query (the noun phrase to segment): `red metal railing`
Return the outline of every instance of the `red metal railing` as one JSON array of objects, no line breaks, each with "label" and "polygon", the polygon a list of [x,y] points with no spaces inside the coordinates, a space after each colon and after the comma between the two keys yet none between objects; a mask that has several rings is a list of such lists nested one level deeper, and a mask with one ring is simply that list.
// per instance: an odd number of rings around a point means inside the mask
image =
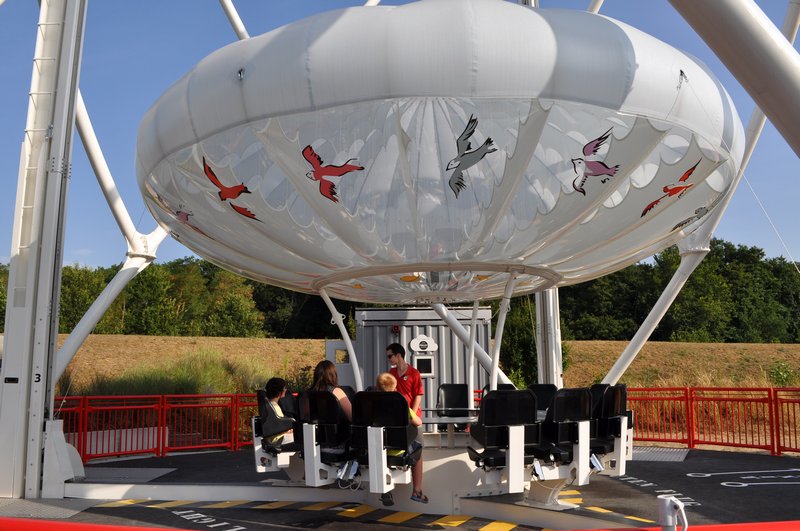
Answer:
[{"label": "red metal railing", "polygon": [[[163,456],[159,442],[159,436],[163,425],[161,421],[162,396],[142,396],[103,396],[84,397],[83,409],[79,423],[83,430],[77,436],[80,446],[78,450],[84,461],[105,457],[152,453]],[[64,433],[68,442],[76,435]]]},{"label": "red metal railing", "polygon": [[800,451],[800,416],[800,389],[774,389],[773,392],[775,417],[777,421],[775,433],[776,437],[775,452],[778,455],[785,451]]},{"label": "red metal railing", "polygon": [[164,453],[185,450],[220,448],[232,450],[236,448],[234,443],[236,439],[234,418],[236,395],[226,394],[224,395],[167,395],[163,397],[164,425],[161,436],[161,446]]},{"label": "red metal railing", "polygon": [[[217,448],[235,450],[252,444],[249,419],[258,412],[254,394],[103,397],[72,397],[56,399],[56,417],[64,420],[64,432],[67,442],[75,446],[84,461],[106,457],[139,454],[164,455],[176,451]],[[628,407],[633,411],[635,440],[686,444],[690,449],[702,444],[762,449],[778,455],[784,452],[800,452],[800,389],[660,388],[628,388]]]},{"label": "red metal railing", "polygon": [[251,425],[250,421],[252,417],[258,415],[258,407],[255,394],[241,394],[236,396],[235,411],[233,417],[236,422],[235,439],[234,437],[235,450],[246,446],[252,446],[252,440]]},{"label": "red metal railing", "polygon": [[785,451],[800,452],[800,389],[777,389],[765,388],[743,389],[719,388],[682,388],[660,389],[630,388],[628,392],[628,406],[634,413],[634,438],[641,441],[681,443],[693,448],[699,444],[762,449],[778,455]]},{"label": "red metal railing", "polygon": [[673,442],[686,444],[693,448],[693,439],[692,420],[689,390],[685,388],[630,388],[627,393],[628,401],[628,406],[634,413],[633,417],[634,435],[635,439],[642,441]]},{"label": "red metal railing", "polygon": [[695,388],[690,390],[690,398],[693,408],[694,430],[694,444],[707,444],[723,446],[742,447],[767,450],[775,452],[775,423],[772,404],[772,389]]}]

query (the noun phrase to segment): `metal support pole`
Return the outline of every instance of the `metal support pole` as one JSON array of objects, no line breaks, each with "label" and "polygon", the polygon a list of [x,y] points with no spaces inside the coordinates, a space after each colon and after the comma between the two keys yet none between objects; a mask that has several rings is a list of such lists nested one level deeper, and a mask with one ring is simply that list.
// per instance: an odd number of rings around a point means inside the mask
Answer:
[{"label": "metal support pole", "polygon": [[[717,207],[695,231],[677,244],[682,257],[680,266],[650,313],[620,357],[604,379],[602,383],[616,383],[641,349],[672,303],[691,272],[697,267],[702,259],[709,251],[709,247],[712,236],[731,200],[733,193],[743,176],[764,126],[766,118],[762,110],[755,107],[748,123],[746,134],[746,142],[742,162],[728,193]],[[795,40],[800,22],[800,1],[794,0],[789,6],[781,31],[791,45]],[[667,293],[674,288],[678,291]]]},{"label": "metal support pole", "polygon": [[535,294],[536,318],[537,379],[538,383],[553,383],[559,388],[563,387],[563,367],[561,343],[559,301],[557,288],[551,288]]},{"label": "metal support pole", "polygon": [[335,306],[324,288],[319,289],[320,295],[331,313],[333,322],[336,324],[345,343],[349,358],[353,371],[354,381],[356,385],[356,391],[360,391],[364,390],[360,369],[349,334],[343,322],[343,316],[339,314]]},{"label": "metal support pole", "polygon": [[[687,238],[679,243],[679,248],[685,252],[695,249],[707,248],[713,234],[720,222],[721,218],[733,196],[733,191],[737,189],[747,167],[765,125],[766,116],[760,108],[756,107],[753,111],[747,125],[745,146],[741,165],[727,194],[716,208],[696,231]],[[781,32],[789,43],[793,44],[796,38],[800,24],[800,0],[793,0],[788,7]]]},{"label": "metal support pole", "polygon": [[604,0],[592,0],[591,4],[590,5],[587,9],[588,12],[595,14],[599,13],[599,11],[601,7],[604,2]]},{"label": "metal support pole", "polygon": [[507,314],[509,310],[510,300],[516,282],[517,272],[511,272],[505,288],[503,297],[501,301],[495,333],[493,353],[492,356],[492,366],[490,376],[490,390],[497,390],[497,384],[499,365],[499,360],[502,338]]},{"label": "metal support pole", "polygon": [[[466,344],[469,340],[469,332],[459,323],[457,319],[453,317],[444,305],[440,303],[435,303],[430,306],[460,340]],[[491,371],[492,358],[480,345],[475,344],[475,356],[477,360],[487,371]],[[507,376],[502,371],[498,371],[498,377],[501,383],[511,383]]]},{"label": "metal support pole", "polygon": [[[53,382],[57,381],[61,376],[79,348],[117,297],[132,279],[152,263],[155,258],[154,254],[150,256],[129,256],[123,266],[95,300],[69,335],[58,351],[53,374]],[[148,238],[150,240],[153,253],[168,234],[160,225]]]},{"label": "metal support pole", "polygon": [[800,92],[800,56],[753,0],[717,0],[711,3],[693,0],[669,0],[673,6],[715,53],[742,85],[779,131],[796,153],[800,156],[800,108],[797,104],[797,96]]},{"label": "metal support pole", "polygon": [[137,238],[138,233],[132,220],[122,201],[98,141],[80,91],[78,91],[76,105],[76,126],[83,145],[99,184],[114,217],[128,245],[129,250],[133,250],[139,252]]},{"label": "metal support pole", "polygon": [[687,280],[689,276],[700,263],[707,253],[708,249],[688,253],[681,256],[681,263],[668,284],[635,335],[602,381],[602,383],[612,385],[616,384],[622,375],[632,362],[663,317]]},{"label": "metal support pole", "polygon": [[477,320],[479,309],[479,302],[477,299],[473,304],[468,351],[467,366],[468,404],[469,408],[473,407],[474,391],[474,372],[475,350],[477,335]]},{"label": "metal support pole", "polygon": [[250,37],[232,1],[233,0],[220,0],[220,3],[235,33],[240,40],[244,40],[250,38]]},{"label": "metal support pole", "polygon": [[56,350],[65,210],[70,172],[75,109],[86,9],[86,1],[49,0],[41,5],[26,127],[20,163],[8,285],[9,292],[6,316],[4,356],[0,379],[0,475],[0,497],[35,498],[40,497],[44,443],[44,427],[52,409],[52,367]]}]

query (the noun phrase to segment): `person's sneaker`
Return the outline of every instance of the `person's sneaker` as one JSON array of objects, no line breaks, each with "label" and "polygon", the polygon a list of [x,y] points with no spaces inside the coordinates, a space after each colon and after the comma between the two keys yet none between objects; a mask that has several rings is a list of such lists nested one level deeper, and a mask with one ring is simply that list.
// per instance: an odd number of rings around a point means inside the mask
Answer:
[{"label": "person's sneaker", "polygon": [[383,505],[386,506],[390,506],[394,505],[394,503],[393,496],[391,492],[389,492],[381,494],[380,499]]},{"label": "person's sneaker", "polygon": [[413,492],[411,496],[411,500],[417,502],[427,504],[429,500],[427,496],[426,496],[421,492]]}]

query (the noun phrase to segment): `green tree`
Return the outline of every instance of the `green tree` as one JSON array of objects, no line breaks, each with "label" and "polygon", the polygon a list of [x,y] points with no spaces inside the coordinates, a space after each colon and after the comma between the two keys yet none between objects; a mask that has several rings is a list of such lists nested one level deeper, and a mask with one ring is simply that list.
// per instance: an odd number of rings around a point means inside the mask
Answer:
[{"label": "green tree", "polygon": [[800,342],[800,320],[796,316],[800,315],[800,274],[796,264],[788,261],[782,257],[767,259],[766,265],[775,279],[773,286],[773,300],[779,303],[785,310],[786,342]]},{"label": "green tree", "polygon": [[[537,381],[537,357],[535,333],[535,307],[532,295],[517,297],[511,300],[510,308],[506,318],[505,326],[501,346],[501,362],[503,371],[519,384],[523,383],[527,385]],[[500,307],[496,301],[494,307]]]},{"label": "green tree", "polygon": [[263,316],[255,305],[252,286],[246,282],[244,278],[219,268],[214,274],[209,286],[211,290],[211,302],[209,306],[204,329],[206,335],[228,337],[256,337],[263,336]]},{"label": "green tree", "polygon": [[177,310],[182,316],[179,332],[182,335],[198,336],[203,335],[211,298],[208,286],[210,281],[209,274],[214,274],[220,269],[215,266],[211,267],[205,260],[187,257],[166,263],[164,266],[169,273],[172,284],[172,295],[176,302]]},{"label": "green tree", "polygon": [[106,285],[104,270],[75,265],[62,267],[59,326],[59,333],[67,333],[71,332]]},{"label": "green tree", "polygon": [[[113,301],[100,320],[94,329],[94,333],[101,334],[124,334],[124,325],[126,294],[125,289],[123,292]],[[123,264],[119,264],[106,268],[98,268],[98,272],[103,276],[105,286],[109,283],[121,268]]]},{"label": "green tree", "polygon": [[172,295],[173,287],[168,270],[164,267],[157,264],[152,264],[141,272],[126,288],[123,299],[124,311],[123,331],[127,334],[158,335],[177,335],[181,327],[182,317],[181,309]]},{"label": "green tree", "polygon": [[[724,341],[728,334],[731,320],[731,312],[734,305],[733,296],[725,275],[725,267],[716,254],[709,253],[691,275],[654,334],[652,339],[679,341]],[[676,247],[672,247],[655,256],[655,275],[660,286],[666,286],[677,268],[681,258]]]},{"label": "green tree", "polygon": [[559,289],[560,307],[563,322],[562,334],[565,339],[589,340],[594,339],[611,339],[622,340],[630,338],[644,319],[653,303],[658,298],[659,286],[655,280],[653,266],[640,262],[613,274],[587,282]]},{"label": "green tree", "polygon": [[251,281],[254,302],[259,311],[264,315],[264,331],[267,337],[286,337],[286,333],[290,323],[295,316],[302,308],[302,304],[308,299],[308,295],[257,282]]}]

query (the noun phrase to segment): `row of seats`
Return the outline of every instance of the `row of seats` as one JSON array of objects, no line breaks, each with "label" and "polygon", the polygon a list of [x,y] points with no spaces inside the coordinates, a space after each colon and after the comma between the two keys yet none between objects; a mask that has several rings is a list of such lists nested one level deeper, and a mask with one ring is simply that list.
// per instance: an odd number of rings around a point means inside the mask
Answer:
[{"label": "row of seats", "polygon": [[[367,465],[368,427],[383,427],[384,446],[387,450],[387,466],[406,466],[413,457],[407,451],[416,434],[416,428],[409,424],[408,406],[403,396],[395,392],[364,391],[352,394],[352,423],[347,420],[336,397],[328,391],[307,391],[296,396],[288,395],[280,400],[279,404],[286,417],[279,418],[268,404],[265,393],[259,390],[257,396],[259,415],[255,423],[255,435],[262,438],[262,447],[267,454],[276,455],[283,452],[304,452],[303,424],[314,425],[316,443],[320,448],[322,462],[332,465],[355,459],[362,464]],[[289,429],[293,429],[294,441],[288,444],[272,443],[268,441],[270,437],[283,433]]]},{"label": "row of seats", "polygon": [[[610,453],[614,448],[615,438],[621,438],[622,417],[630,418],[630,413],[626,408],[626,386],[597,384],[589,388],[568,388],[558,389],[553,384],[534,384],[527,389],[521,390],[502,389],[490,392],[482,398],[477,422],[470,427],[473,440],[483,449],[468,448],[469,455],[476,465],[485,468],[504,467],[507,461],[508,437],[508,426],[524,426],[524,462],[530,465],[536,458],[545,463],[560,465],[572,462],[574,449],[578,441],[578,422],[589,421],[590,453],[599,455]],[[538,410],[546,410],[544,419],[539,421]]]}]

